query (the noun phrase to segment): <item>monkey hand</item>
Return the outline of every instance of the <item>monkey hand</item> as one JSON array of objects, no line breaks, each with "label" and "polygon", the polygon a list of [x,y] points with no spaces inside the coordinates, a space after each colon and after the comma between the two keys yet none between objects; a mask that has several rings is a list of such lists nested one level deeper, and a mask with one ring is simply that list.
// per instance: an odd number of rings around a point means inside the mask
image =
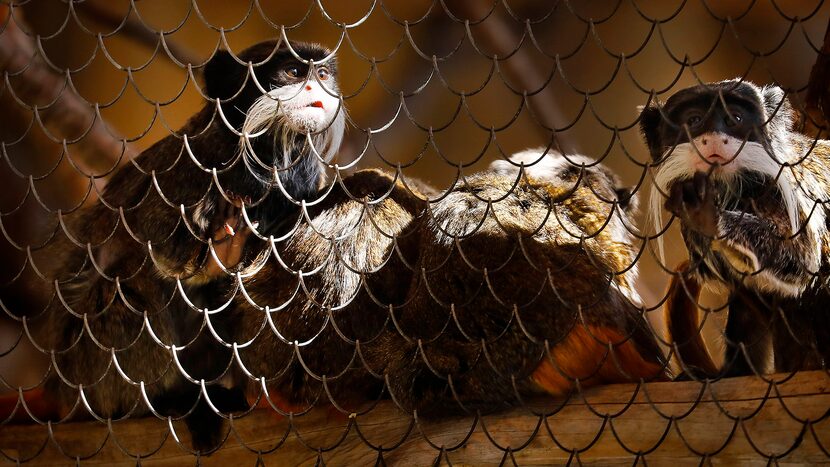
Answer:
[{"label": "monkey hand", "polygon": [[677,216],[686,227],[708,237],[713,238],[718,235],[718,225],[719,215],[716,200],[716,192],[713,182],[705,172],[696,172],[692,179],[679,181],[672,186],[668,198],[665,203],[665,209]]},{"label": "monkey hand", "polygon": [[[215,257],[208,258],[205,272],[208,277],[218,277],[222,275],[224,269],[228,269],[237,265],[241,259],[244,251],[244,245],[251,232],[245,224],[242,214],[243,199],[228,192],[232,202],[228,203],[223,201],[217,213],[219,218],[218,227],[214,232],[212,246]],[[256,229],[258,223],[254,222],[252,226]]]}]

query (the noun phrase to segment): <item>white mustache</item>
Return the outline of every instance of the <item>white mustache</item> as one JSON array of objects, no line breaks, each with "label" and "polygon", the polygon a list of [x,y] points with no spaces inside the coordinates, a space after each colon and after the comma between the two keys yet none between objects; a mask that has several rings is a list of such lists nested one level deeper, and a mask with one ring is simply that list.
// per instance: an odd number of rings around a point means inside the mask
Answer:
[{"label": "white mustache", "polygon": [[[735,146],[736,138],[730,137],[729,147],[739,147],[739,153],[722,155],[729,161],[723,166],[714,168],[711,172],[711,177],[726,182],[726,186],[732,186],[740,170],[764,174],[774,180],[779,191],[790,223],[791,233],[795,234],[800,228],[800,213],[806,217],[807,212],[798,212],[811,207],[800,206],[796,194],[797,187],[794,182],[790,169],[786,168],[782,169],[782,163],[778,162],[760,143],[739,141]],[[665,152],[653,175],[653,185],[649,199],[648,215],[654,233],[660,232],[664,229],[663,205],[672,185],[679,181],[691,179],[698,170],[702,156],[694,143],[683,143]],[[665,264],[665,253],[662,235],[657,240],[660,260]],[[701,135],[697,139],[710,135]],[[712,136],[723,138],[723,135]]]}]

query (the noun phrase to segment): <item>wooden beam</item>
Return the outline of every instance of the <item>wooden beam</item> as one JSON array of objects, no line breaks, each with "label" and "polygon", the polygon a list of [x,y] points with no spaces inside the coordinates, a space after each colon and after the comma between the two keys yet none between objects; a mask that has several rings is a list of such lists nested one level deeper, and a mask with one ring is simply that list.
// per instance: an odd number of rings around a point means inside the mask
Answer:
[{"label": "wooden beam", "polygon": [[[819,371],[771,377],[779,383],[766,383],[758,377],[733,378],[706,385],[696,382],[650,383],[639,388],[634,384],[613,385],[591,389],[567,401],[533,400],[527,407],[485,416],[436,420],[417,420],[398,411],[390,402],[383,402],[368,413],[350,418],[324,407],[292,420],[277,416],[269,409],[259,409],[233,423],[233,429],[221,450],[200,460],[206,465],[253,465],[260,451],[266,465],[308,465],[321,460],[330,465],[373,465],[379,458],[380,445],[385,450],[381,456],[386,464],[429,465],[441,457],[441,463],[484,465],[497,464],[546,465],[571,461],[600,465],[633,465],[640,450],[649,465],[699,465],[708,453],[713,462],[729,465],[766,463],[770,457],[781,456],[779,462],[813,465],[830,463],[830,374]],[[176,442],[164,420],[151,418],[113,422],[111,433],[103,422],[83,422],[52,426],[52,436],[47,426],[0,426],[0,450],[11,460],[32,458],[31,465],[65,464],[78,455],[85,464],[134,465],[139,454],[143,465],[177,465],[194,463],[183,424],[173,423],[182,445]]]}]

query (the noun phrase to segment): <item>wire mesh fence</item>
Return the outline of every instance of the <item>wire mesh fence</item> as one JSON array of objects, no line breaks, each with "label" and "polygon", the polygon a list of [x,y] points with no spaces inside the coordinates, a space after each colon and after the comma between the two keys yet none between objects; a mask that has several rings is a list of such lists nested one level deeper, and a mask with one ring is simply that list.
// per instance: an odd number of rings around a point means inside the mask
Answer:
[{"label": "wire mesh fence", "polygon": [[825,207],[830,177],[830,148],[824,140],[829,8],[824,2],[450,1],[259,2],[28,1],[0,3],[2,156],[0,333],[0,452],[9,462],[181,461],[208,454],[217,462],[249,456],[252,462],[544,464],[554,462],[827,462],[828,253],[830,245]]}]

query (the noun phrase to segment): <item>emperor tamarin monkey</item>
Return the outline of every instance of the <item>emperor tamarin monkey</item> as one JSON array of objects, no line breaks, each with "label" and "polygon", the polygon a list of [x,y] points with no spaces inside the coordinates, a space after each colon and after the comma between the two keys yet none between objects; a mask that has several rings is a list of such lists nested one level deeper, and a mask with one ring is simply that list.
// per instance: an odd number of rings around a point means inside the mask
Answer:
[{"label": "emperor tamarin monkey", "polygon": [[[325,176],[323,162],[338,150],[345,127],[338,90],[336,65],[332,52],[317,45],[268,41],[251,46],[236,57],[219,49],[204,67],[204,91],[210,101],[175,134],[163,138],[114,174],[95,205],[63,218],[65,234],[57,234],[52,272],[57,297],[45,318],[48,322],[45,340],[36,344],[53,353],[53,366],[45,384],[45,397],[50,403],[44,416],[62,419],[85,404],[97,418],[114,418],[147,414],[141,391],[159,412],[194,415],[193,429],[204,421],[192,413],[199,396],[198,380],[205,380],[209,388],[221,387],[232,358],[230,350],[216,343],[206,326],[207,314],[199,310],[220,308],[213,296],[225,274],[215,260],[243,226],[239,213],[244,203],[253,225],[274,232],[283,221],[294,222],[301,201],[316,196]],[[217,434],[193,435],[196,448],[209,449]],[[221,313],[209,317],[217,334],[229,333]],[[171,346],[178,346],[175,362]],[[192,381],[185,380],[180,367]]]},{"label": "emperor tamarin monkey", "polygon": [[[828,316],[830,296],[826,287],[830,241],[826,200],[830,191],[830,142],[814,140],[793,131],[793,111],[781,88],[773,86],[760,87],[742,80],[730,80],[691,87],[677,92],[663,104],[653,103],[642,112],[641,127],[656,168],[650,209],[661,230],[661,207],[678,217],[690,260],[674,280],[666,312],[686,370],[698,367],[709,377],[717,374],[736,375],[770,371],[767,363],[773,355],[775,371],[817,368],[830,356],[830,332]],[[698,332],[696,296],[702,283],[724,286],[730,294],[729,315],[724,333],[727,346],[723,371],[713,363]]]},{"label": "emperor tamarin monkey", "polygon": [[268,251],[244,283],[245,293],[238,308],[241,315],[240,360],[248,374],[246,384],[251,402],[264,400],[281,401],[283,410],[302,410],[331,398],[340,408],[356,401],[389,396],[404,409],[432,415],[520,404],[520,396],[541,392],[563,395],[583,385],[665,377],[663,357],[642,314],[634,285],[637,251],[630,231],[636,200],[608,169],[583,156],[567,157],[539,149],[518,154],[468,178],[445,195],[431,194],[426,187],[413,191],[401,181],[377,171],[362,171],[347,178],[324,202],[309,209],[308,222],[300,223],[292,238]]}]

